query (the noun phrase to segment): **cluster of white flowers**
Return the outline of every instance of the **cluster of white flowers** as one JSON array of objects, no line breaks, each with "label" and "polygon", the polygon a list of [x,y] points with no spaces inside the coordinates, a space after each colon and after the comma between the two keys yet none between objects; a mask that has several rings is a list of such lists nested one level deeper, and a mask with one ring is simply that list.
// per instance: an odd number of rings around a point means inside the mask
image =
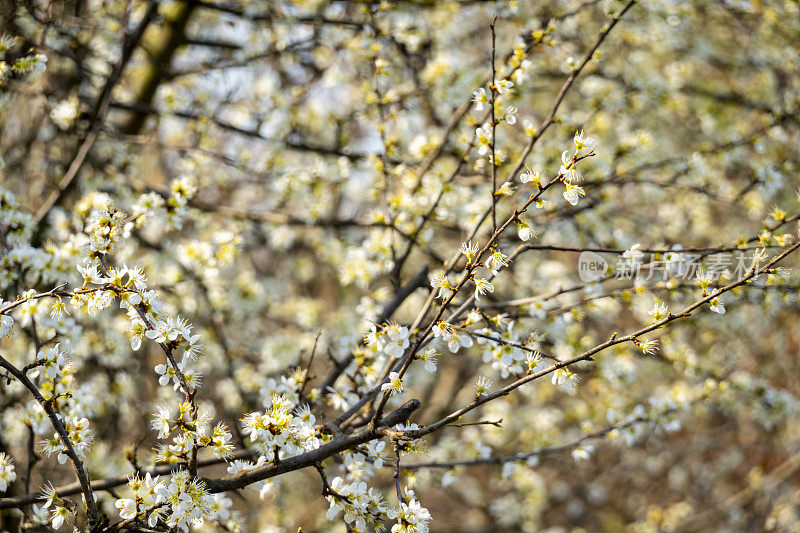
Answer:
[{"label": "cluster of white flowers", "polygon": [[222,494],[212,495],[208,493],[203,482],[192,478],[187,471],[181,470],[172,475],[167,482],[158,477],[153,478],[148,472],[143,479],[136,475],[129,476],[129,486],[133,494],[133,498],[121,498],[116,500],[115,504],[122,519],[130,519],[147,516],[147,523],[152,528],[156,527],[160,521],[172,528],[177,528],[187,533],[190,527],[196,527],[202,524],[205,519],[227,521],[231,516],[230,508],[232,504],[231,500]]},{"label": "cluster of white flowers", "polygon": [[63,369],[70,361],[68,353],[60,348],[60,342],[45,351],[39,351],[37,355],[37,365],[41,367],[47,377],[54,380],[63,374]]},{"label": "cluster of white flowers", "polygon": [[[227,473],[268,472],[283,460],[365,431],[374,405],[365,395],[380,389],[394,408],[402,395],[421,399],[425,416],[468,408],[458,430],[437,432],[432,461],[463,461],[547,448],[567,439],[576,416],[589,428],[605,415],[620,428],[607,434],[632,445],[649,431],[674,431],[688,422],[687,447],[699,450],[709,437],[782,456],[798,410],[793,383],[775,368],[791,367],[772,353],[791,353],[792,339],[767,335],[721,352],[713,345],[790,320],[798,285],[779,270],[709,301],[710,318],[700,313],[647,341],[635,318],[663,320],[694,297],[688,283],[576,282],[571,252],[626,247],[621,257],[638,266],[646,255],[630,236],[658,247],[684,240],[654,257],[669,275],[685,274],[693,252],[756,223],[730,247],[784,247],[796,236],[779,232],[795,216],[773,205],[792,196],[796,114],[758,103],[765,95],[743,83],[758,69],[778,80],[796,55],[775,30],[795,36],[793,2],[731,2],[752,27],[757,69],[730,51],[725,32],[688,31],[726,9],[694,10],[659,0],[651,11],[622,21],[624,39],[597,20],[603,5],[562,6],[564,53],[547,54],[554,25],[528,32],[551,11],[532,1],[502,4],[493,79],[468,95],[486,75],[485,61],[474,56],[493,6],[437,2],[418,12],[413,2],[386,10],[386,3],[366,3],[351,10],[290,1],[275,7],[278,18],[254,3],[223,14],[246,53],[276,49],[281,61],[248,61],[253,83],[236,83],[233,92],[198,67],[160,81],[151,118],[136,135],[102,135],[69,192],[34,217],[0,189],[0,291],[11,308],[0,315],[3,356],[29,376],[70,434],[66,442],[54,431],[48,413],[7,374],[10,406],[0,414],[4,440],[21,461],[28,433],[63,464],[73,444],[91,480],[112,479],[129,468],[119,444],[148,420],[159,440],[152,451],[128,460],[172,465],[172,475],[134,474],[121,494],[98,491],[100,514],[113,508],[134,526],[187,531],[201,525],[234,531],[230,498],[206,491],[192,464],[233,458],[232,432],[213,417],[240,418],[253,459],[227,462]],[[30,50],[0,56],[0,82],[11,97],[0,102],[0,118],[9,120],[0,173],[30,206],[51,187],[81,131],[78,119],[103,69],[69,64],[81,92],[65,92],[49,79],[18,93],[18,74],[43,69],[47,58]],[[407,491],[392,509],[386,465],[392,446],[411,464],[426,442],[402,437],[420,427],[410,422],[377,439],[334,454],[319,464],[331,518],[342,515],[350,530],[392,527],[393,533],[428,532],[431,516],[408,487],[427,482],[438,469],[402,469]],[[601,506],[595,489],[569,477],[532,472],[539,455],[505,465],[496,490],[467,495],[476,478],[459,466],[442,479],[454,496],[474,502],[471,512],[506,530],[537,529],[550,503],[563,503],[569,519]],[[105,41],[119,23],[86,11],[89,37],[54,20],[39,40],[45,49],[68,50],[79,33],[89,47],[115,54]],[[50,486],[46,504],[26,511],[22,530],[38,524],[57,528],[88,515],[75,498],[61,500]],[[719,461],[720,474],[700,479],[722,499],[740,468],[733,452]],[[19,10],[20,39],[0,36],[0,55],[41,32],[26,10]],[[679,420],[688,393],[703,388],[717,404],[711,413],[704,402],[690,420]],[[720,67],[714,80],[701,80],[707,58],[743,63],[741,81]],[[34,94],[45,116],[39,131],[14,107]],[[571,456],[603,469],[590,441],[589,429]],[[17,478],[10,455],[0,453],[0,491]],[[626,453],[619,477],[638,473],[645,453]],[[491,225],[487,221],[487,169],[497,164]],[[718,405],[735,431],[709,434],[707,419],[719,416]],[[594,346],[604,347],[594,362],[556,368]],[[417,283],[429,268],[447,269],[431,274],[432,308]],[[277,477],[247,485],[263,498],[280,484]],[[720,278],[702,270],[697,279],[704,299]],[[667,516],[637,501],[621,515]],[[673,493],[692,494],[674,471],[665,476]],[[324,417],[360,405],[338,429]],[[604,32],[587,61],[581,59],[595,26]],[[281,505],[281,522],[295,521],[302,506]],[[676,463],[668,446],[647,470]],[[729,224],[724,207],[740,206],[748,216]],[[516,387],[521,376],[539,374],[541,386]],[[757,369],[764,379],[735,371],[713,372],[735,366]],[[662,73],[641,77],[643,70],[668,58]],[[610,148],[598,154],[583,126]],[[546,228],[546,245],[521,247]],[[599,186],[589,203],[583,173]],[[140,385],[140,370],[150,373],[155,390]],[[643,530],[681,530],[664,520]],[[536,88],[526,88],[536,51]],[[363,78],[365,56],[373,64],[375,79]],[[622,3],[606,3],[615,26]],[[608,507],[624,506],[624,489],[614,496]],[[124,312],[97,317],[117,301]],[[697,119],[684,128],[674,110]],[[458,235],[470,235],[449,262]],[[271,378],[293,364],[307,369]],[[405,358],[422,361],[394,373]],[[753,264],[766,260],[765,250],[755,251]],[[241,65],[222,60],[220,73]],[[646,44],[625,55],[627,42]],[[466,318],[452,311],[475,305]],[[201,378],[211,385],[195,397]],[[750,431],[751,419],[769,433]],[[250,493],[241,505],[259,506]],[[297,90],[279,90],[289,80]]]},{"label": "cluster of white flowers", "polygon": [[[495,113],[498,120],[503,120],[512,125],[516,123],[516,117],[517,109],[509,103],[511,97],[513,93],[514,82],[507,79],[500,79],[495,83],[494,87],[490,87],[490,91],[495,92]],[[490,104],[491,98],[483,86],[473,92],[474,109],[477,111],[482,111],[485,104]],[[491,124],[485,124],[481,127],[489,126],[491,129]]]},{"label": "cluster of white flowers", "polygon": [[490,153],[493,140],[491,123],[484,123],[474,131],[478,145],[478,152],[481,156]]},{"label": "cluster of white flowers", "polygon": [[[516,124],[518,111],[517,107],[511,103],[514,98],[515,86],[527,80],[532,68],[532,62],[526,58],[526,44],[519,38],[515,43],[513,53],[507,62],[499,66],[496,73],[498,78],[489,89],[489,93],[484,86],[474,90],[472,99],[475,111],[483,111],[486,104],[491,105],[494,98],[493,116],[496,123],[485,122],[476,128],[474,133],[477,144],[477,151],[479,156],[484,156],[475,162],[476,168],[484,168],[488,162],[493,158],[496,164],[502,163],[506,158],[503,150],[495,145],[493,130],[500,123],[504,122],[512,126]],[[523,124],[523,129],[527,135],[535,135],[535,129],[529,119],[524,119]],[[513,193],[510,183],[504,183],[501,189],[494,193],[501,195],[509,195]]]},{"label": "cluster of white flowers", "polygon": [[148,520],[153,520],[152,514],[158,514],[156,520],[161,519],[170,527],[176,527],[187,533],[190,526],[197,526],[203,523],[205,514],[212,518],[215,514],[214,508],[215,498],[205,490],[204,482],[192,478],[187,471],[181,470],[171,476],[169,483],[156,483],[154,487],[157,499],[166,506],[154,510]]},{"label": "cluster of white flowers", "polygon": [[391,268],[391,261],[385,259],[385,251],[391,249],[385,245],[387,232],[381,232],[378,242],[373,242],[374,246],[369,249],[362,247],[352,247],[346,251],[340,270],[340,278],[343,284],[347,285],[354,283],[361,287],[366,287],[374,279]]},{"label": "cluster of white flowers", "polygon": [[[483,347],[482,361],[491,365],[493,369],[499,372],[504,379],[512,375],[520,375],[531,369],[526,365],[531,348],[528,344],[528,339],[520,337],[515,331],[516,321],[510,321],[506,322],[498,321],[498,329],[486,327],[476,331],[476,342]],[[539,344],[535,343],[531,346],[535,347]]]},{"label": "cluster of white flowers", "polygon": [[[42,246],[32,246],[30,242],[35,229],[32,215],[24,210],[13,194],[0,187],[0,226],[3,230],[4,247],[0,258],[0,289],[16,288],[16,283],[23,281],[22,287],[30,287],[33,281],[44,283],[52,283],[63,280],[64,274],[71,268],[67,263],[66,258],[56,253],[56,247],[52,245]],[[0,325],[0,333],[10,329],[12,319],[4,316]],[[0,159],[0,168],[2,168],[2,159]],[[20,297],[27,297],[24,293]]]},{"label": "cluster of white flowers", "polygon": [[[383,369],[389,358],[400,358],[410,346],[410,333],[407,326],[391,323],[379,328],[373,323],[363,336],[363,346],[352,347],[352,352],[355,356],[348,370],[355,371],[356,390],[361,391],[368,390],[377,385],[382,375]],[[349,384],[345,382],[328,390],[332,393],[331,404],[343,409],[357,399]]]},{"label": "cluster of white flowers", "polygon": [[385,452],[386,442],[383,440],[376,440],[368,443],[352,451],[347,451],[343,453],[343,462],[347,475],[349,481],[370,479],[375,474],[375,470],[383,469],[385,458]]},{"label": "cluster of white flowers", "polygon": [[232,454],[234,446],[230,443],[232,436],[226,425],[221,422],[212,427],[212,417],[207,411],[201,411],[193,418],[192,405],[188,402],[182,402],[179,406],[178,414],[173,418],[168,407],[158,406],[151,423],[151,427],[158,432],[158,439],[165,439],[176,429],[180,430],[173,438],[172,444],[166,445],[160,444],[156,450],[156,459],[161,462],[176,462],[189,459],[194,448],[208,448],[216,458],[227,458]]},{"label": "cluster of white flowers", "polygon": [[330,482],[330,487],[334,494],[327,494],[326,499],[331,503],[325,517],[332,521],[341,511],[346,524],[351,524],[358,530],[366,530],[367,524],[371,524],[390,516],[391,509],[384,500],[381,492],[370,487],[363,481],[355,481],[351,483],[345,483],[342,477],[336,477]]},{"label": "cluster of white flowers", "polygon": [[59,529],[67,520],[72,518],[74,514],[74,506],[57,495],[56,490],[52,484],[48,484],[43,491],[42,496],[47,499],[41,508],[35,505],[33,508],[33,522],[40,525],[46,525],[49,523],[53,529]]},{"label": "cluster of white flowers", "polygon": [[[104,209],[95,209],[90,213],[88,228],[88,243],[82,249],[90,263],[76,266],[83,279],[83,286],[100,285],[89,291],[74,293],[70,303],[76,308],[86,306],[89,313],[93,314],[109,306],[118,295],[121,307],[126,310],[130,321],[131,349],[140,349],[142,336],[146,336],[170,349],[182,348],[181,359],[174,365],[163,363],[155,367],[161,385],[165,386],[172,380],[176,391],[183,386],[182,380],[192,389],[200,384],[201,372],[194,366],[198,358],[203,352],[203,345],[199,343],[200,335],[192,334],[192,325],[180,317],[173,317],[164,313],[163,305],[155,291],[148,290],[146,276],[141,268],[126,266],[104,269],[104,261],[123,234],[124,215],[109,202]],[[194,190],[183,184],[175,190],[185,192]]]},{"label": "cluster of white flowers", "polygon": [[165,363],[161,363],[155,367],[156,373],[160,375],[159,384],[165,386],[172,380],[176,391],[182,386],[179,373],[183,375],[189,385],[193,387],[199,384],[200,372],[192,366],[203,352],[203,345],[199,343],[200,335],[191,333],[192,326],[186,321],[180,317],[165,316],[156,320],[152,329],[145,330],[145,335],[159,344],[182,349],[181,359],[177,364],[177,369]]},{"label": "cluster of white flowers", "polygon": [[[74,377],[77,367],[70,354],[80,337],[81,328],[73,318],[67,316],[61,297],[51,297],[53,304],[50,312],[47,300],[34,289],[21,291],[13,306],[0,317],[0,337],[12,336],[15,321],[11,313],[19,313],[18,320],[23,328],[35,327],[39,335],[54,336],[44,346],[57,339],[61,341],[50,347],[42,347],[36,354],[35,360],[27,367],[30,377],[41,385],[41,393],[55,410],[58,422],[66,432],[66,443],[58,431],[54,432],[51,421],[40,404],[30,399],[19,412],[10,409],[4,412],[3,426],[12,432],[17,424],[27,425],[35,437],[47,437],[37,441],[41,450],[48,455],[56,454],[58,462],[64,465],[68,460],[68,443],[79,459],[86,461],[95,437],[88,419],[101,401],[89,386],[78,386]],[[5,288],[13,286],[23,287],[41,283],[48,284],[63,280],[71,270],[67,263],[73,258],[51,243],[38,247],[32,247],[30,242],[34,228],[31,215],[22,211],[14,196],[5,190],[0,190],[0,224],[2,228],[4,248],[0,261],[0,285]],[[62,501],[51,493],[45,506],[34,506],[31,519],[34,523],[58,528],[73,515],[74,506],[58,504]],[[10,455],[0,454],[0,487],[3,491],[16,477]],[[92,250],[91,240],[85,233],[70,242],[78,250],[84,249],[88,253],[96,253],[103,239],[95,239],[96,250]],[[102,222],[93,218],[91,231],[113,234],[112,230],[101,228]],[[0,302],[0,308],[8,306],[8,302]],[[107,245],[114,239],[113,235],[105,241]]]},{"label": "cluster of white flowers", "polygon": [[[307,374],[305,370],[299,369],[287,376],[282,376],[278,379],[271,377],[266,380],[266,384],[259,389],[259,396],[264,406],[270,405],[274,396],[279,395],[284,397],[294,404],[300,404],[301,400],[299,392],[306,380]],[[308,406],[300,406],[303,411],[307,410]]]},{"label": "cluster of white flowers", "polygon": [[378,349],[382,350],[388,355],[397,358],[402,356],[405,350],[409,347],[410,341],[408,327],[397,324],[389,324],[383,330],[383,334],[377,337]]},{"label": "cluster of white flowers", "polygon": [[14,482],[16,479],[16,474],[12,458],[3,452],[0,452],[0,492],[6,491],[10,483]]},{"label": "cluster of white flowers", "polygon": [[567,202],[572,205],[576,205],[581,197],[585,196],[585,190],[577,184],[583,181],[583,177],[577,169],[577,162],[581,149],[585,148],[590,150],[597,144],[592,138],[586,137],[582,130],[575,133],[573,141],[575,148],[575,152],[571,154],[569,150],[563,151],[561,155],[562,164],[559,170],[559,174],[563,179],[566,187],[563,196]]},{"label": "cluster of white flowers", "polygon": [[146,223],[148,219],[158,214],[163,212],[163,208],[165,204],[164,198],[156,192],[151,191],[143,194],[131,205],[131,214],[135,218],[137,226],[142,226]]},{"label": "cluster of white flowers", "polygon": [[459,332],[455,327],[448,323],[441,321],[434,325],[433,330],[434,336],[441,339],[442,342],[446,343],[451,353],[457,353],[460,348],[469,348],[474,344],[472,339],[469,334],[463,332]]},{"label": "cluster of white flowers", "polygon": [[0,221],[7,229],[5,233],[5,239],[13,246],[21,246],[27,244],[33,229],[32,220],[32,216],[28,213],[22,210],[14,195],[4,189],[0,189]]},{"label": "cluster of white flowers", "polygon": [[580,377],[574,373],[567,367],[563,366],[558,368],[553,372],[551,380],[553,384],[557,386],[562,390],[570,394],[574,394],[576,390]]},{"label": "cluster of white flowers", "polygon": [[[144,479],[135,474],[130,474],[128,484],[133,494],[133,498],[121,498],[116,500],[115,505],[119,511],[120,517],[124,519],[133,519],[138,513],[147,511],[165,500],[165,483],[161,481],[159,476],[153,478],[150,473],[146,473]],[[160,517],[160,512],[154,512],[149,514],[148,523],[150,527],[155,527]]]},{"label": "cluster of white flowers", "polygon": [[[198,334],[193,334],[191,325],[181,317],[166,314],[162,303],[155,291],[148,290],[145,274],[140,267],[106,267],[111,255],[126,232],[124,215],[106,201],[104,207],[93,207],[87,219],[86,232],[79,247],[87,262],[77,266],[82,282],[82,290],[73,293],[71,304],[77,309],[85,306],[91,315],[107,307],[117,298],[129,317],[130,348],[139,349],[143,337],[152,339],[181,357],[175,367],[170,364],[156,365],[160,385],[167,385],[172,379],[176,389],[182,387],[183,379],[191,389],[199,384],[200,372],[192,367],[204,350]],[[159,521],[187,532],[190,526],[202,523],[204,516],[225,521],[231,517],[229,498],[208,495],[200,481],[193,479],[185,472],[177,472],[168,483],[149,476],[142,480],[133,476],[129,482],[135,497],[119,499],[116,503],[122,518],[132,518],[142,512],[149,513],[148,522],[153,528]],[[171,444],[161,444],[156,448],[155,460],[165,462],[187,461],[196,448],[208,448],[217,459],[227,457],[232,453],[231,435],[224,423],[213,424],[209,413],[198,410],[188,401],[179,404],[179,413],[173,418],[168,408],[160,406],[151,424],[162,440],[176,431]],[[88,419],[73,416],[64,420],[64,425],[77,455],[82,459],[93,438]],[[64,374],[70,362],[65,352],[58,345],[40,353],[37,359],[45,374],[54,379]],[[173,223],[180,218],[180,214],[194,190],[186,179],[173,184]],[[65,446],[56,434],[52,439],[42,442],[46,453],[58,452],[58,462],[66,462]],[[70,515],[67,505],[51,506],[50,521],[54,528],[60,526]],[[59,317],[63,312],[63,305],[58,311]],[[58,501],[54,496],[49,502]]]},{"label": "cluster of white flowers", "polygon": [[188,212],[188,206],[189,202],[197,192],[197,186],[195,180],[188,176],[182,176],[172,181],[169,192],[162,195],[152,191],[141,195],[131,206],[131,212],[137,226],[141,227],[150,219],[155,218],[166,223],[168,228],[181,229]]},{"label": "cluster of white flowers", "polygon": [[153,368],[158,376],[158,384],[164,387],[172,380],[174,389],[177,390],[183,387],[183,379],[191,390],[200,385],[200,379],[202,375],[199,370],[192,368],[190,360],[185,357],[173,365],[166,363],[159,363]]},{"label": "cluster of white flowers", "polygon": [[397,518],[397,523],[391,529],[392,533],[427,533],[429,530],[429,523],[432,519],[430,512],[420,504],[416,497],[414,491],[406,487],[404,493],[403,499],[398,510],[392,510],[391,515]]},{"label": "cluster of white flowers", "polygon": [[104,209],[96,209],[92,211],[88,219],[85,231],[86,239],[82,247],[82,253],[91,260],[102,260],[114,251],[116,245],[124,235],[125,215],[121,211],[117,210],[113,202],[108,202]]},{"label": "cluster of white flowers", "polygon": [[[141,270],[124,267],[120,269],[106,269],[105,264],[108,258],[124,235],[124,214],[116,209],[113,203],[107,202],[104,208],[93,209],[88,217],[85,234],[80,235],[80,250],[85,259],[85,263],[78,263],[75,267],[81,275],[82,289],[92,289],[73,293],[70,302],[75,309],[85,308],[89,314],[93,315],[107,308],[119,294],[122,307],[141,302],[142,296],[126,294],[132,287],[143,286]],[[64,312],[63,305],[57,305],[53,313],[61,316]],[[106,289],[104,286],[111,283],[115,287]],[[91,287],[96,285],[101,287]]]},{"label": "cluster of white flowers", "polygon": [[[93,432],[89,426],[89,422],[87,418],[79,418],[74,416],[63,420],[62,421],[70,442],[78,458],[85,458],[88,450],[94,439]],[[67,447],[57,432],[52,438],[41,442],[43,450],[50,456],[54,453],[58,453],[57,459],[59,463],[63,464],[68,460]]]},{"label": "cluster of white flowers", "polygon": [[276,394],[272,396],[269,403],[265,402],[265,412],[249,412],[242,420],[243,434],[248,435],[256,450],[269,461],[278,458],[285,458],[318,448],[322,444],[314,423],[315,419],[308,409],[299,407],[285,396]]},{"label": "cluster of white flowers", "polygon": [[[7,61],[0,60],[0,85],[7,78],[13,74],[23,75],[28,73],[41,72],[46,69],[47,55],[37,53],[22,56],[17,58],[9,64]],[[13,49],[21,42],[20,37],[3,34],[0,37],[0,54]]]}]

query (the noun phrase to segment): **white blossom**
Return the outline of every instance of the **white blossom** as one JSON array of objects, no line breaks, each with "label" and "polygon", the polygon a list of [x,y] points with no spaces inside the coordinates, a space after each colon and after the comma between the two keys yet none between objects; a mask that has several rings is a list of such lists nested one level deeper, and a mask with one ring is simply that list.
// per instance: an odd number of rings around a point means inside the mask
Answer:
[{"label": "white blossom", "polygon": [[12,459],[6,454],[0,451],[0,492],[6,491],[10,483],[14,482],[17,476],[16,475],[14,465]]}]

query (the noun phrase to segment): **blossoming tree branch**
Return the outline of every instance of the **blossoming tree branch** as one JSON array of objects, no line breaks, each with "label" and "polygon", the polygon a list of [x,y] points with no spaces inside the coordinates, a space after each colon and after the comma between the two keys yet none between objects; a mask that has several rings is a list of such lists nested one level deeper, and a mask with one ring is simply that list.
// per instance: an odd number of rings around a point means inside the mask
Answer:
[{"label": "blossoming tree branch", "polygon": [[65,2],[14,2],[0,11],[0,530],[159,531],[561,531],[794,530],[800,526],[800,396],[797,281],[800,97],[797,2],[675,2],[656,0],[443,2],[70,0]]}]

